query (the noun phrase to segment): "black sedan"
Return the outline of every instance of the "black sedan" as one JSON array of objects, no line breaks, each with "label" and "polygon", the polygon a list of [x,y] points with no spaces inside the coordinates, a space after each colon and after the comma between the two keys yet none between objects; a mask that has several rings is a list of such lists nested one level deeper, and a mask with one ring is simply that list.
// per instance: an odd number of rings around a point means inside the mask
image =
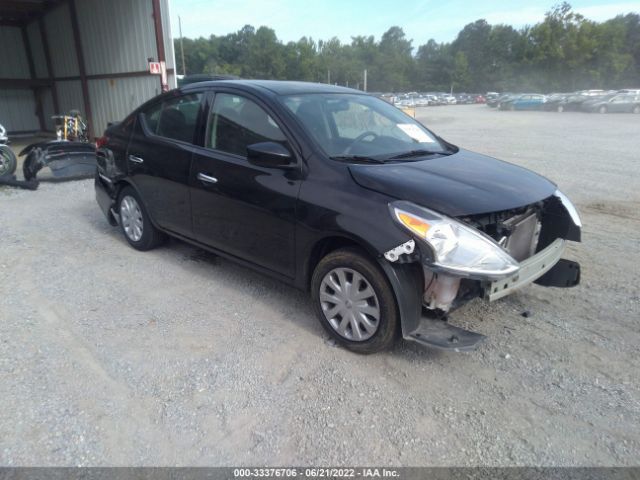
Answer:
[{"label": "black sedan", "polygon": [[[384,101],[355,90],[325,85],[295,82],[229,80],[194,83],[156,97],[107,130],[98,143],[98,168],[95,182],[97,201],[110,223],[119,226],[131,247],[143,251],[159,246],[169,234],[311,292],[314,308],[323,327],[339,342],[355,352],[368,353],[389,347],[397,336],[443,349],[470,350],[484,337],[449,324],[446,313],[478,296],[491,302],[533,282],[548,286],[566,287],[579,283],[579,265],[561,258],[567,241],[580,241],[581,224],[576,209],[551,181],[523,168],[456,147]],[[224,299],[212,299],[212,308]]]}]

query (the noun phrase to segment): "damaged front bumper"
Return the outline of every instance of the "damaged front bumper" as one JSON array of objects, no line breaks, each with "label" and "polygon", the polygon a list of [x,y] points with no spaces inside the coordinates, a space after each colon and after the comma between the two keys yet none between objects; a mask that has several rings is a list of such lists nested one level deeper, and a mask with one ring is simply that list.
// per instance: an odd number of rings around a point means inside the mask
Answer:
[{"label": "damaged front bumper", "polygon": [[[484,298],[491,302],[508,295],[521,288],[534,282],[544,276],[547,272],[553,273],[555,278],[560,277],[565,278],[565,284],[542,284],[549,286],[573,287],[579,283],[580,275],[580,266],[575,262],[566,261],[559,263],[565,249],[565,239],[557,239],[540,252],[521,262],[519,270],[506,278],[488,283],[484,289]],[[552,269],[558,271],[552,272]]]},{"label": "damaged front bumper", "polygon": [[[544,211],[542,215],[554,215],[553,222],[544,222],[537,252],[517,262],[515,271],[498,276],[459,275],[440,268],[434,264],[432,252],[423,242],[411,240],[383,253],[380,262],[389,277],[399,304],[403,338],[429,346],[445,350],[466,351],[475,349],[485,337],[479,333],[468,331],[450,324],[446,320],[449,312],[475,298],[482,298],[490,303],[534,283],[539,285],[565,288],[578,285],[580,281],[580,267],[578,263],[561,258],[565,251],[567,240],[580,241],[580,225],[577,215],[571,215],[566,207],[562,210],[550,208]],[[539,231],[531,229],[537,237]]]}]

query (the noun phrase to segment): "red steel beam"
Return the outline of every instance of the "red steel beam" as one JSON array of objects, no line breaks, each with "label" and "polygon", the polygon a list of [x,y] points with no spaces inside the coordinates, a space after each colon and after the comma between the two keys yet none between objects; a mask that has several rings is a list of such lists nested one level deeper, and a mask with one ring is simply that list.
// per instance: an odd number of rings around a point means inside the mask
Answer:
[{"label": "red steel beam", "polygon": [[[160,0],[152,0],[152,4],[154,23],[156,42],[158,57],[158,61],[162,62],[166,65],[165,45],[162,24],[162,18],[161,11]],[[162,74],[160,77],[161,90],[164,90],[165,86],[162,81],[163,79]]]}]

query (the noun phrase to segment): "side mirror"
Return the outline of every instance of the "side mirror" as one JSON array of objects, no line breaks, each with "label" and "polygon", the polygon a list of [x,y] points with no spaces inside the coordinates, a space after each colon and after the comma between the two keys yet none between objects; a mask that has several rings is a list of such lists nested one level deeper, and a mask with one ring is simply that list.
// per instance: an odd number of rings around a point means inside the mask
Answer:
[{"label": "side mirror", "polygon": [[279,143],[273,142],[262,142],[247,146],[247,157],[249,162],[254,165],[270,168],[280,168],[287,169],[295,166],[295,161],[291,153],[286,147]]}]

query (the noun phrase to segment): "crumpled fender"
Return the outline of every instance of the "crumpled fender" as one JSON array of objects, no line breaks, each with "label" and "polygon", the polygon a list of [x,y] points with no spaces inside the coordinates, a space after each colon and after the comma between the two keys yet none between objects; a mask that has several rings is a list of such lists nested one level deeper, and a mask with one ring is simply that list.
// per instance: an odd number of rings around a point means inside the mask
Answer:
[{"label": "crumpled fender", "polygon": [[409,263],[401,264],[388,262],[383,257],[377,260],[384,271],[392,287],[397,302],[401,325],[401,331],[404,338],[408,338],[410,333],[414,332],[418,328],[420,324],[422,308],[422,295],[424,288],[424,279],[420,264],[416,263]]}]

